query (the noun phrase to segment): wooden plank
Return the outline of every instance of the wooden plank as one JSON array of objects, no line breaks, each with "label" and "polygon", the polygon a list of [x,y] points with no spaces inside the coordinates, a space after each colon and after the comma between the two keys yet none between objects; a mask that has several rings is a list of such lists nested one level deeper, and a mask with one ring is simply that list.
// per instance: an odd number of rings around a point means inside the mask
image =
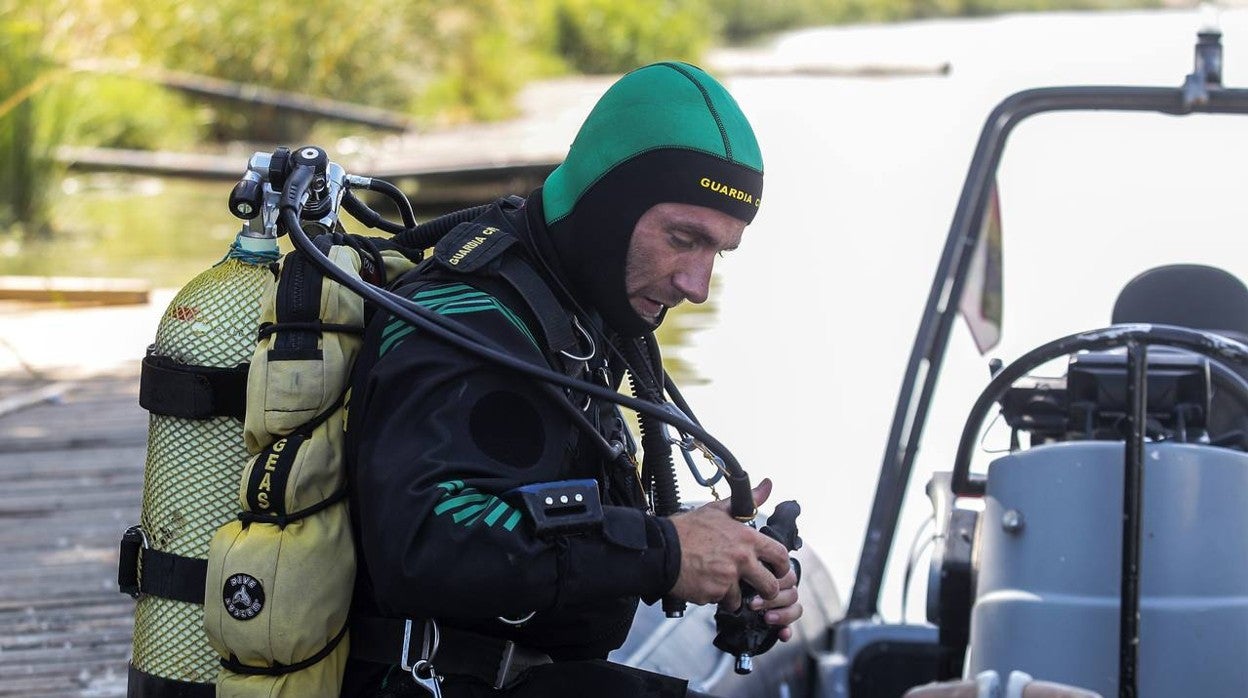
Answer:
[{"label": "wooden plank", "polygon": [[[27,454],[40,451],[49,452],[106,447],[131,447],[145,445],[148,415],[137,403],[137,371],[133,374],[75,382],[64,392],[52,389],[47,382],[20,379],[0,380],[0,400],[13,400],[14,410],[0,411],[0,481],[6,477],[5,472],[29,472],[32,467],[53,468],[82,460],[55,456],[40,458]],[[38,401],[41,390],[53,393],[53,400]]]},{"label": "wooden plank", "polygon": [[117,544],[125,528],[139,518],[148,415],[137,405],[137,372],[81,380],[63,393],[50,389],[56,384],[22,377],[0,377],[0,393],[5,399],[42,390],[58,396],[55,402],[37,402],[0,416],[0,697],[125,696],[127,660],[132,636],[134,601],[116,591]]},{"label": "wooden plank", "polygon": [[383,130],[399,132],[409,130],[412,124],[406,114],[380,108],[314,96],[213,77],[156,68],[134,68],[125,64],[95,59],[76,60],[71,64],[74,70],[134,77],[151,81],[184,93],[275,108],[350,123],[355,123]]},{"label": "wooden plank", "polygon": [[0,300],[72,304],[115,305],[142,305],[149,303],[150,283],[140,279],[18,276],[0,276]]},{"label": "wooden plank", "polygon": [[131,150],[125,149],[60,146],[55,151],[54,157],[62,164],[76,171],[102,171],[217,180],[240,180],[246,168],[247,160],[236,156]]},{"label": "wooden plank", "polygon": [[406,115],[383,109],[274,89],[252,84],[239,83],[210,77],[167,71],[152,72],[153,79],[166,86],[187,93],[265,106],[271,106],[281,109],[394,132],[403,132],[411,129],[412,123]]},{"label": "wooden plank", "polygon": [[[339,162],[353,174],[390,180],[409,180],[413,183],[402,188],[417,207],[437,207],[447,202],[490,200],[504,193],[528,192],[559,164],[555,157],[513,158],[501,161],[481,162],[454,161],[432,162],[430,158],[413,155],[410,159],[389,161],[385,164]],[[71,169],[82,171],[102,171],[214,180],[235,181],[240,179],[246,167],[246,160],[237,156],[61,146],[55,152],[56,159]]]},{"label": "wooden plank", "polygon": [[62,398],[67,392],[75,387],[75,383],[67,381],[45,385],[4,397],[0,397],[0,416],[15,412],[29,406]]}]

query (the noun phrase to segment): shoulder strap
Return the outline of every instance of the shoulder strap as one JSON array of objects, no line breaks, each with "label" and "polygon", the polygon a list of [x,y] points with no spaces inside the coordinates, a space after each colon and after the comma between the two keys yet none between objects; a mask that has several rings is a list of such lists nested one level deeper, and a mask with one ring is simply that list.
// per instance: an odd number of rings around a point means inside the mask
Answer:
[{"label": "shoulder strap", "polygon": [[[275,325],[284,328],[290,325],[291,331],[281,331],[267,355],[271,361],[321,359],[319,321],[323,275],[317,267],[302,253],[296,250],[286,256],[278,282],[275,301]],[[327,254],[332,243],[328,236],[315,237],[313,242],[322,252]]]},{"label": "shoulder strap", "polygon": [[577,348],[577,339],[568,312],[558,301],[547,282],[542,278],[517,247],[518,239],[511,231],[511,225],[499,204],[495,204],[481,216],[473,221],[459,224],[436,244],[432,261],[442,270],[455,273],[495,276],[503,280],[516,290],[538,323],[550,350],[554,353],[573,351]]}]

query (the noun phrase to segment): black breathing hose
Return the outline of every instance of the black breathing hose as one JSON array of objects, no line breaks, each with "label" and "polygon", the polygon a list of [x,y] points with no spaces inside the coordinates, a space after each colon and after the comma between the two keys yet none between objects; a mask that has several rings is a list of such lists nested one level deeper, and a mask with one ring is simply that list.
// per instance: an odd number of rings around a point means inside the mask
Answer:
[{"label": "black breathing hose", "polygon": [[395,243],[403,247],[423,250],[433,246],[437,241],[458,224],[473,220],[489,209],[490,205],[481,205],[446,214],[398,233],[393,239]]},{"label": "black breathing hose", "polygon": [[652,418],[644,414],[639,417],[639,427],[643,452],[643,472],[646,473],[653,488],[655,514],[662,516],[669,516],[680,511],[681,504],[678,484],[676,480],[675,466],[671,453],[671,446],[659,425],[655,424]]},{"label": "black breathing hose", "polygon": [[[669,516],[679,511],[681,506],[674,462],[671,453],[672,445],[668,440],[660,425],[645,414],[639,416],[639,427],[643,452],[642,477],[653,490],[655,514],[662,516]],[[642,350],[643,337],[624,344],[621,348],[628,364],[630,388],[635,398],[661,405],[665,402],[654,369],[653,359]]]},{"label": "black breathing hose", "polygon": [[[659,516],[671,516],[680,510],[681,505],[675,467],[671,452],[672,446],[662,428],[648,415],[640,414],[638,419],[643,451],[642,478],[652,494],[654,513]],[[638,399],[644,399],[656,404],[664,404],[663,395],[654,370],[656,365],[661,366],[661,359],[654,361],[657,353],[652,351],[648,357],[642,347],[643,337],[624,344],[621,348],[628,366],[631,393]],[[662,609],[668,618],[682,617],[687,607],[685,600],[672,596],[663,596]]]},{"label": "black breathing hose", "polygon": [[[295,166],[287,178],[280,201],[279,222],[295,245],[324,274],[406,323],[425,331],[437,338],[485,360],[543,382],[574,390],[621,405],[637,413],[669,424],[701,441],[723,459],[729,488],[731,513],[737,520],[752,521],[756,513],[748,475],[730,451],[720,442],[695,423],[649,402],[625,396],[614,390],[526,362],[502,351],[486,338],[406,299],[355,278],[329,260],[310,240],[300,224],[299,214],[316,171],[315,167],[296,158]],[[438,228],[446,231],[466,219],[471,208],[430,221],[423,226],[409,226],[405,240],[395,239],[399,245],[414,246],[425,241],[420,235]]]}]

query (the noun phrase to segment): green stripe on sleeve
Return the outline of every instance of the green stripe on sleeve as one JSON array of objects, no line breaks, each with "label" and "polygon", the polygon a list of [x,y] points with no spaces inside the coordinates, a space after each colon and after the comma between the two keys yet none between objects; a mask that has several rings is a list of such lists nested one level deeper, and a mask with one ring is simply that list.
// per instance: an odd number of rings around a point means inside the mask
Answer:
[{"label": "green stripe on sleeve", "polygon": [[469,518],[475,515],[486,508],[489,504],[488,500],[487,502],[466,507],[451,516],[454,523],[460,523]]},{"label": "green stripe on sleeve", "polygon": [[473,492],[446,499],[437,505],[434,510],[435,515],[440,515],[450,510],[459,508],[466,505],[479,503],[490,499],[489,495]]},{"label": "green stripe on sleeve", "polygon": [[512,510],[512,508],[506,503],[500,501],[489,513],[485,518],[484,521],[488,526],[493,526],[502,515]]}]

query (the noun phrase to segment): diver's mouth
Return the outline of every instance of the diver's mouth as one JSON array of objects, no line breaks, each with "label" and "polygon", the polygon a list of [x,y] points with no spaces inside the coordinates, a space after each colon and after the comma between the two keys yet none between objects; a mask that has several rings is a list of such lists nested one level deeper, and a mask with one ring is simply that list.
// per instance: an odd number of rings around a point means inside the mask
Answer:
[{"label": "diver's mouth", "polygon": [[659,301],[644,296],[637,305],[640,307],[634,308],[642,318],[652,323],[657,322],[662,315],[669,306]]}]

